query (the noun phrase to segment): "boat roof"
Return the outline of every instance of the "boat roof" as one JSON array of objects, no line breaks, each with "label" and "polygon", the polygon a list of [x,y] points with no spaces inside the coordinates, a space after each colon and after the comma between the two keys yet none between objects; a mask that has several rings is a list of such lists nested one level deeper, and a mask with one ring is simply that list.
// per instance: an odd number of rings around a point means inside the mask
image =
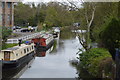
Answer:
[{"label": "boat roof", "polygon": [[45,38],[46,39],[52,36],[52,34],[43,34],[35,37],[36,38]]},{"label": "boat roof", "polygon": [[46,39],[52,36],[52,34],[46,34],[42,37]]},{"label": "boat roof", "polygon": [[29,46],[25,44],[21,44],[21,46],[18,45],[14,47],[5,49],[6,50],[0,50],[3,51],[12,51],[23,48],[24,47]]},{"label": "boat roof", "polygon": [[15,50],[20,49],[18,47],[15,47],[11,48],[6,49],[8,50]]}]

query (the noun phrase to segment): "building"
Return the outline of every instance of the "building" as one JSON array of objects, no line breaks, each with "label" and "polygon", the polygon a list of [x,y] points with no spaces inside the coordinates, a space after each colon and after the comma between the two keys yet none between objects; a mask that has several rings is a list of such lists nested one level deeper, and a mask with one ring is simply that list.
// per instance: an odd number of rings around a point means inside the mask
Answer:
[{"label": "building", "polygon": [[0,3],[0,26],[9,27],[15,26],[14,25],[14,3],[19,2],[21,1],[19,0],[1,0]]},{"label": "building", "polygon": [[0,26],[2,26],[2,6],[1,8],[2,4],[0,1]]}]

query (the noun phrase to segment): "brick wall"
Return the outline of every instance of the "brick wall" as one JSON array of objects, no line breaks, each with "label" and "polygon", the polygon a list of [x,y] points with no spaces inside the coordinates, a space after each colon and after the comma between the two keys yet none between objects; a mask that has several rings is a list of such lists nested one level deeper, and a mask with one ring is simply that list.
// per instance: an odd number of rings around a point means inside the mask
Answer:
[{"label": "brick wall", "polygon": [[[19,2],[22,0],[0,0],[1,1],[0,4],[0,26],[10,27],[14,26],[14,2]],[[4,3],[4,7],[2,7],[3,5]]]},{"label": "brick wall", "polygon": [[2,15],[3,13],[2,17],[3,15],[3,20],[2,18],[3,22],[2,25],[6,27],[10,27],[14,26],[14,18],[13,20],[14,13],[14,9],[13,4],[15,3],[9,2],[3,2],[4,6],[4,8],[2,8],[2,13],[3,11]]}]

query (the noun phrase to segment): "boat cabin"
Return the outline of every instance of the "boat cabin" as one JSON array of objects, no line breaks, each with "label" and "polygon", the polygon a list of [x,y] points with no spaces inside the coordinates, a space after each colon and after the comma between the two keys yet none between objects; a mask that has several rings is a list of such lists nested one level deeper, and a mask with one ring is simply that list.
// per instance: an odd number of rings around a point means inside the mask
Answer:
[{"label": "boat cabin", "polygon": [[46,46],[54,39],[52,34],[44,34],[44,35],[37,37],[33,39],[32,38],[32,42],[33,42],[37,45],[42,46]]},{"label": "boat cabin", "polygon": [[21,44],[21,46],[17,46],[3,50],[1,50],[0,55],[0,60],[8,61],[12,61],[17,60],[30,53],[34,52],[34,43],[29,44],[31,45]]}]

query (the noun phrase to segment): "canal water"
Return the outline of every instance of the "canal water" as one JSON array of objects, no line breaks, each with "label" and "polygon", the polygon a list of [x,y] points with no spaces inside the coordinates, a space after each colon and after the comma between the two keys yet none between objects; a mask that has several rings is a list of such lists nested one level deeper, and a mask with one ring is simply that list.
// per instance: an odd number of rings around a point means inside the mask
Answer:
[{"label": "canal water", "polygon": [[[42,57],[36,57],[32,64],[31,63],[31,67],[27,69],[26,70],[20,77],[21,78],[73,78],[78,77],[76,68],[74,67],[70,64],[70,60],[72,60],[76,59],[76,53],[77,53],[79,48],[81,48],[81,45],[79,43],[78,37],[77,39],[75,36],[71,36],[73,37],[65,38],[67,39],[60,37],[60,39],[56,39],[56,45],[50,49],[47,51],[45,52],[47,53],[43,52],[47,55],[45,55]],[[63,34],[62,35],[69,37],[67,35]],[[52,48],[54,49],[52,51]]]}]

